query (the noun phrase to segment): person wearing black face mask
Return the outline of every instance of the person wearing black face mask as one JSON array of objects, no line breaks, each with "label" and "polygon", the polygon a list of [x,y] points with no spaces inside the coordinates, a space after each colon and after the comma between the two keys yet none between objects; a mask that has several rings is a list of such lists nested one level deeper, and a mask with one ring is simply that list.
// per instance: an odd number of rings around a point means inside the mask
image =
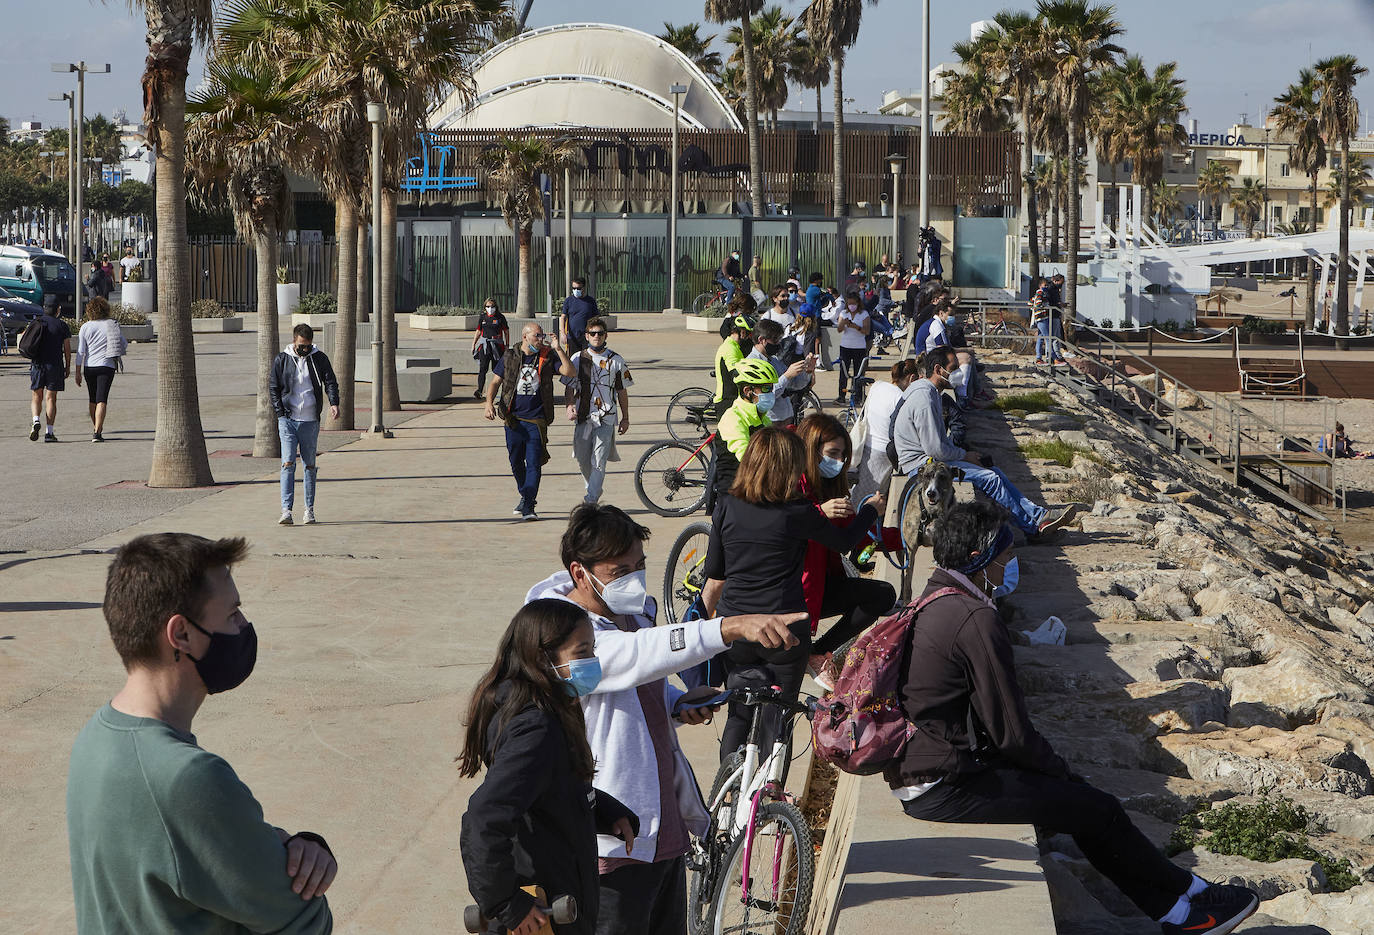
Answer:
[{"label": "person wearing black face mask", "polygon": [[120,548],[108,571],[103,608],[111,638],[128,674],[123,688],[91,718],[73,745],[67,788],[67,814],[77,931],[241,931],[245,922],[264,932],[327,933],[333,921],[325,896],[338,866],[324,838],[306,831],[290,835],[266,822],[260,805],[224,759],[199,747],[191,723],[207,696],[232,690],[252,675],[258,651],[256,632],[243,613],[231,569],[247,555],[243,538],[212,540],[184,533],[163,533],[138,537]]},{"label": "person wearing black face mask", "polygon": [[775,399],[773,407],[769,412],[769,417],[774,425],[790,425],[795,419],[794,394],[805,392],[813,382],[814,358],[797,360],[786,366],[779,354],[782,345],[783,327],[774,320],[766,318],[759,322],[753,336],[753,345],[747,358],[765,360],[772,364],[779,377],[773,388]]},{"label": "person wearing black face mask", "polygon": [[269,378],[269,399],[278,418],[282,465],[280,486],[282,511],[279,525],[293,525],[295,459],[298,451],[303,466],[305,509],[304,524],[315,524],[316,456],[321,415],[327,397],[331,418],[338,419],[339,388],[329,358],[313,344],[313,328],[301,323],[293,328],[293,343],[276,356]]}]

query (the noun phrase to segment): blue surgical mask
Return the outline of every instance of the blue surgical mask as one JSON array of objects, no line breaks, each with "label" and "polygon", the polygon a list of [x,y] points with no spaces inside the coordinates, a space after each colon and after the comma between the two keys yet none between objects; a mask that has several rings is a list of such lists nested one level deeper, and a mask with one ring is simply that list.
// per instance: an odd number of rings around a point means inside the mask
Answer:
[{"label": "blue surgical mask", "polygon": [[583,290],[579,288],[574,288],[572,291],[572,295],[575,297],[581,297],[583,293]]},{"label": "blue surgical mask", "polygon": [[[596,656],[583,659],[574,659],[565,664],[569,672],[568,676],[562,678],[565,688],[569,694],[575,697],[580,697],[588,695],[593,692],[601,680],[602,674],[600,661]],[[559,668],[556,664],[555,671]]]},{"label": "blue surgical mask", "polygon": [[844,462],[840,460],[828,457],[822,457],[819,463],[819,471],[822,477],[828,479],[832,479],[838,476],[844,470]]},{"label": "blue surgical mask", "polygon": [[995,598],[1007,596],[1016,590],[1019,580],[1019,567],[1017,558],[1013,557],[1008,562],[1004,569],[1003,582],[994,589],[991,596]]},{"label": "blue surgical mask", "polygon": [[757,411],[761,414],[766,414],[775,406],[775,393],[770,390],[759,394],[755,403]]}]

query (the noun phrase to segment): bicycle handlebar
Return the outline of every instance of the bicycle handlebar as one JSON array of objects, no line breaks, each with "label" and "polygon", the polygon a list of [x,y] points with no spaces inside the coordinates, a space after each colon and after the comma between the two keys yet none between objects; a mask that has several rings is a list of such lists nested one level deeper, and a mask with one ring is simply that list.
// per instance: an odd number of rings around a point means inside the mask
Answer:
[{"label": "bicycle handlebar", "polygon": [[815,696],[801,695],[798,701],[791,701],[783,699],[779,686],[773,686],[769,688],[753,688],[745,687],[735,689],[736,697],[743,705],[752,707],[762,705],[774,706],[790,713],[801,714],[810,718],[819,707],[819,700]]}]

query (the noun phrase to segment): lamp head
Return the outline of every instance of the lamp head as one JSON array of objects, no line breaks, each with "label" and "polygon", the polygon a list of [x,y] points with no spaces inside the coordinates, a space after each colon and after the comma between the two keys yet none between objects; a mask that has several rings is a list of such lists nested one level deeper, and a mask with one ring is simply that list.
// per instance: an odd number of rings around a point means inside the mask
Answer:
[{"label": "lamp head", "polygon": [[382,119],[382,106],[378,103],[367,103],[366,108],[367,120],[371,123],[380,123]]},{"label": "lamp head", "polygon": [[686,94],[688,91],[688,86],[685,84],[675,83],[670,86],[670,93],[676,95]]},{"label": "lamp head", "polygon": [[57,73],[67,73],[78,70],[78,66],[70,63],[51,63],[51,71]]},{"label": "lamp head", "polygon": [[886,157],[891,171],[895,175],[899,174],[906,159],[903,155],[893,153]]}]

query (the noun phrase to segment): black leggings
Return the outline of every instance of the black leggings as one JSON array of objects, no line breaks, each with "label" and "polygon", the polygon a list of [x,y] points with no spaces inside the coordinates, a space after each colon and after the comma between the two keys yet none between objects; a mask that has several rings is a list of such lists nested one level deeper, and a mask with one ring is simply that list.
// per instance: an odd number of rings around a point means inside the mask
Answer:
[{"label": "black leggings", "polygon": [[[768,649],[755,642],[735,641],[725,652],[727,669],[726,688],[778,686],[784,698],[795,700],[799,694],[807,660],[811,650],[810,622],[803,619],[789,628],[798,641],[797,645],[789,649]],[[732,701],[728,706],[728,716],[722,732],[719,757],[722,761],[746,742],[754,709]],[[763,722],[759,741],[765,755],[769,752],[780,722],[780,712],[769,708]]]},{"label": "black leggings", "polygon": [[1115,796],[1083,783],[1010,767],[992,769],[960,779],[946,779],[902,807],[913,818],[946,823],[1030,823],[1050,833],[1069,833],[1091,864],[1112,882],[1144,913],[1156,921],[1167,913],[1191,885],[1193,875],[1169,861],[1133,824]]},{"label": "black leggings", "polygon": [[107,403],[109,394],[115,374],[115,367],[84,367],[84,378],[87,386],[90,404]]},{"label": "black leggings", "polygon": [[897,593],[891,584],[877,579],[852,578],[842,573],[827,576],[820,617],[826,617],[841,614],[841,618],[813,643],[811,654],[832,652],[856,637],[894,607]]}]

